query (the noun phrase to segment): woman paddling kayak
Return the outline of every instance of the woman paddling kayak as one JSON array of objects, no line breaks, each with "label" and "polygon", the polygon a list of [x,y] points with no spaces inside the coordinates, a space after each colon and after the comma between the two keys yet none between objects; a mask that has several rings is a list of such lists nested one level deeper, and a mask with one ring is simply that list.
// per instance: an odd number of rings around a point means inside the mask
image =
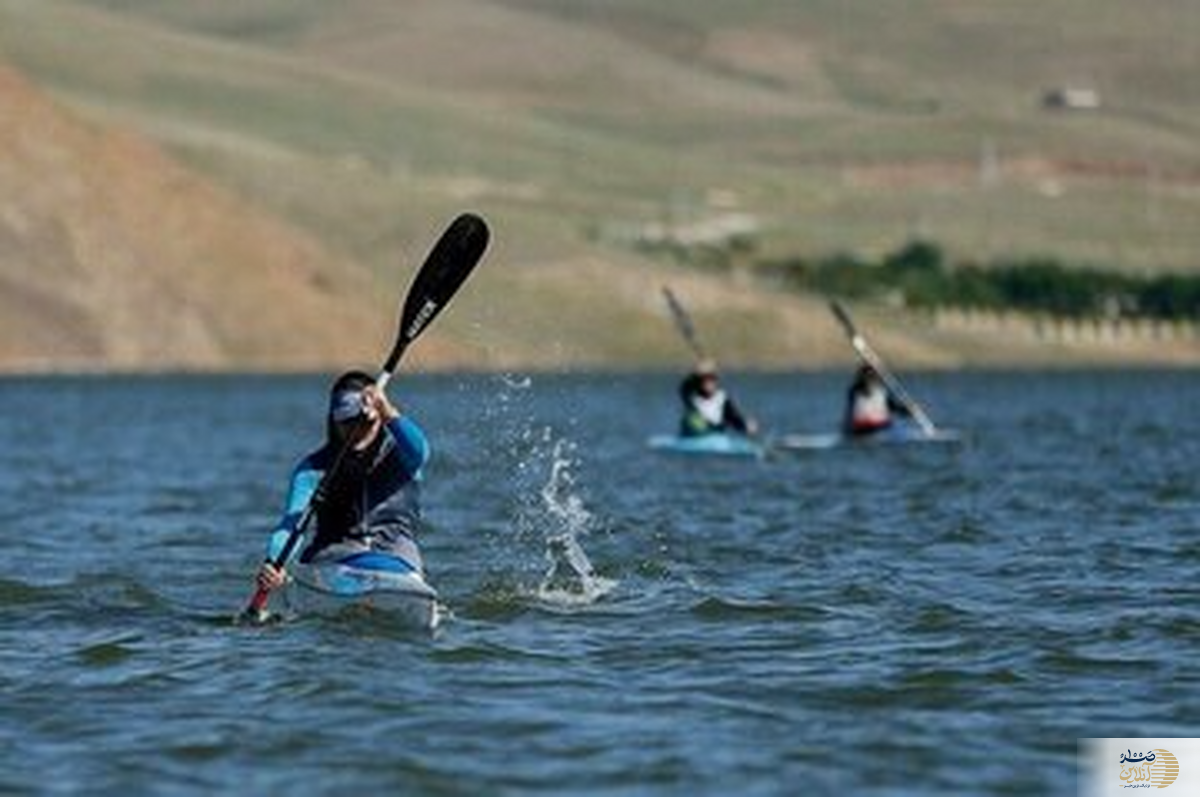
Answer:
[{"label": "woman paddling kayak", "polygon": [[314,529],[299,559],[304,563],[338,562],[365,552],[381,552],[403,559],[419,574],[423,567],[415,536],[421,519],[419,485],[430,451],[426,437],[418,425],[390,402],[371,376],[356,370],[340,375],[331,388],[325,445],[302,459],[293,471],[284,515],[268,542],[267,559],[256,576],[261,589],[276,590],[287,582],[286,566],[277,568],[270,562],[278,555],[313,497],[324,474],[347,442],[349,448],[316,508]]},{"label": "woman paddling kayak", "polygon": [[693,437],[717,433],[731,432],[742,435],[754,435],[757,430],[756,422],[742,413],[731,397],[721,388],[716,363],[709,359],[702,359],[680,385],[680,397],[683,404],[683,414],[680,426],[680,437]]},{"label": "woman paddling kayak", "polygon": [[874,368],[864,363],[858,370],[848,392],[843,423],[843,433],[850,437],[866,437],[883,431],[891,427],[895,417],[907,418],[911,416],[908,408],[893,395]]}]

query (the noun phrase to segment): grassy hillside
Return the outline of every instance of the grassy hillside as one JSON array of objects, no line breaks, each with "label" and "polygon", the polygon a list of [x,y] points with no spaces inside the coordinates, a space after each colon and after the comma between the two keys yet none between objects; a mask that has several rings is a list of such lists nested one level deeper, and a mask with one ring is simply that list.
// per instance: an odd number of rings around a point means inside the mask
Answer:
[{"label": "grassy hillside", "polygon": [[[734,212],[755,217],[763,254],[819,254],[841,249],[877,256],[918,232],[968,259],[1039,253],[1136,269],[1200,269],[1200,150],[1200,92],[1191,78],[1200,66],[1200,11],[1192,0],[1161,0],[1148,8],[1117,0],[1054,0],[1036,6],[947,0],[882,3],[840,0],[655,0],[345,0],[211,0],[0,0],[0,54],[90,118],[140,132],[244,198],[314,236],[337,258],[366,265],[392,285],[400,262],[412,262],[445,219],[463,206],[482,210],[499,230],[493,260],[447,320],[446,334],[481,362],[666,361],[678,351],[655,301],[658,281],[679,274],[637,255],[605,231],[654,222],[696,222]],[[808,332],[762,335],[756,318],[732,312],[715,316],[737,348],[770,362],[818,362],[845,356],[818,303],[759,295],[760,311]],[[1077,83],[1098,88],[1105,104],[1097,113],[1052,113],[1039,106],[1048,87]],[[954,362],[979,349],[948,336],[918,349],[928,362]],[[999,346],[997,356],[1027,356]],[[712,287],[719,279],[688,276]]]},{"label": "grassy hillside", "polygon": [[0,369],[129,369],[254,367],[309,368],[338,359],[358,362],[381,345],[360,330],[379,326],[388,308],[371,298],[373,279],[357,268],[333,260],[303,235],[259,214],[240,200],[179,167],[142,139],[84,122],[50,102],[8,70],[0,71],[0,231]]}]

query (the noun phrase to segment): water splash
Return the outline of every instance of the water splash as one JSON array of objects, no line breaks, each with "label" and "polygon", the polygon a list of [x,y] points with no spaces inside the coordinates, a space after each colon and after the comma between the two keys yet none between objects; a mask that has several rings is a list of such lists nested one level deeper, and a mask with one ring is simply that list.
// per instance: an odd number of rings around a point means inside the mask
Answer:
[{"label": "water splash", "polygon": [[[499,380],[505,389],[512,391],[523,391],[531,389],[533,384],[532,376],[527,375],[519,375],[505,372],[499,375]],[[503,394],[507,398],[506,394]]]},{"label": "water splash", "polygon": [[533,603],[544,608],[573,608],[590,604],[612,591],[617,582],[598,576],[581,542],[598,524],[594,516],[586,509],[576,478],[578,459],[570,434],[570,422],[565,430],[543,422],[536,416],[534,380],[530,376],[506,373],[494,378],[493,400],[485,410],[488,434],[495,435],[495,444],[486,446],[494,466],[499,466],[508,475],[505,490],[511,503],[506,521],[487,542],[492,568],[488,604],[496,600],[496,595],[505,596],[501,603],[515,599],[518,605]]},{"label": "water splash", "polygon": [[547,604],[572,606],[591,604],[613,590],[619,582],[597,575],[580,542],[580,536],[588,533],[594,522],[593,516],[585,507],[576,489],[573,468],[575,463],[569,442],[559,439],[553,445],[549,478],[539,493],[547,522],[545,558],[548,566],[537,589],[538,598]]}]

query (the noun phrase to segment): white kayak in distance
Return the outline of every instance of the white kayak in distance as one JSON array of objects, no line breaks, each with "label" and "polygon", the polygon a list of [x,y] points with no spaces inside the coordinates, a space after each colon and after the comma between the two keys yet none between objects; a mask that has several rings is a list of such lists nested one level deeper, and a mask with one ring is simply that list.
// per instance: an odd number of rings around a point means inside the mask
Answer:
[{"label": "white kayak in distance", "polygon": [[864,447],[933,444],[956,444],[962,442],[963,437],[959,431],[951,429],[938,429],[928,432],[918,425],[909,423],[897,423],[873,433],[864,435],[849,435],[839,432],[812,434],[785,434],[773,440],[772,447],[783,450],[798,451],[812,451]]},{"label": "white kayak in distance", "polygon": [[753,458],[760,458],[765,455],[766,447],[760,442],[744,435],[720,432],[690,436],[672,435],[655,435],[648,438],[647,445],[650,449],[664,453],[689,456],[705,456]]},{"label": "white kayak in distance", "polygon": [[400,556],[385,552],[372,550],[354,553],[334,559],[298,564],[291,568],[297,588],[295,594],[300,612],[337,612],[351,606],[359,606],[396,617],[406,627],[431,630],[437,627],[440,617],[437,591],[427,583],[421,570]]}]

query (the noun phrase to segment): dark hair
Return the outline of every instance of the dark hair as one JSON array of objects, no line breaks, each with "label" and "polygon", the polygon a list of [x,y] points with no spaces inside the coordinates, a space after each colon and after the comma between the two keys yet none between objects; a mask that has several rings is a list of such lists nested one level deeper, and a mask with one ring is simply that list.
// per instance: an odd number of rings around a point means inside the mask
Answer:
[{"label": "dark hair", "polygon": [[[376,378],[361,370],[351,370],[340,375],[333,383],[329,392],[330,401],[338,393],[349,390],[360,391],[369,386],[376,384]],[[332,444],[339,441],[340,437],[336,422],[327,413],[327,444]]]},{"label": "dark hair", "polygon": [[866,388],[870,382],[882,382],[881,378],[877,370],[871,365],[863,362],[857,370],[852,384],[855,390],[862,390]]}]

